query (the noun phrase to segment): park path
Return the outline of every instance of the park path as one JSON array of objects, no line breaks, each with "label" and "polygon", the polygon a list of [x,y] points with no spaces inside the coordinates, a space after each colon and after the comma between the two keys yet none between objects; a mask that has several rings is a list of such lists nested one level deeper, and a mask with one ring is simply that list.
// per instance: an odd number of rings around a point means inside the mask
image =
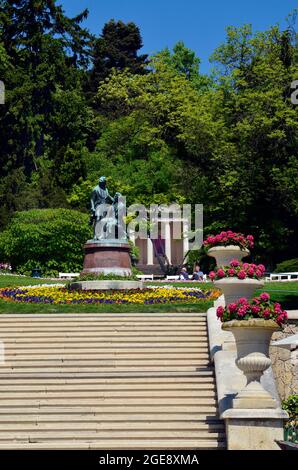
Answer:
[{"label": "park path", "polygon": [[217,418],[217,405],[214,372],[209,363],[208,339],[205,314],[82,314],[0,315],[0,339],[3,343],[5,361],[0,367],[0,449],[218,449],[225,448],[224,424]]}]

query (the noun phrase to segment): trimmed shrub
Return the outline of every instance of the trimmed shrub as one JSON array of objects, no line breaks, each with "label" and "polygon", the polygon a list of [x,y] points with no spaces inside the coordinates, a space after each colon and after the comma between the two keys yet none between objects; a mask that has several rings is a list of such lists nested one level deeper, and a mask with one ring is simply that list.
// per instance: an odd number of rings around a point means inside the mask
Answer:
[{"label": "trimmed shrub", "polygon": [[276,266],[275,273],[290,272],[298,272],[298,258],[294,258],[296,259],[287,260],[282,262]]},{"label": "trimmed shrub", "polygon": [[41,269],[43,276],[56,276],[59,272],[78,272],[82,269],[83,259],[83,245],[91,236],[91,229],[88,224],[89,218],[87,214],[72,210],[64,209],[46,209],[42,210],[33,210],[16,213],[6,230],[0,234],[0,259],[4,260],[11,263],[12,269],[18,273],[30,275],[32,270],[36,268]]}]

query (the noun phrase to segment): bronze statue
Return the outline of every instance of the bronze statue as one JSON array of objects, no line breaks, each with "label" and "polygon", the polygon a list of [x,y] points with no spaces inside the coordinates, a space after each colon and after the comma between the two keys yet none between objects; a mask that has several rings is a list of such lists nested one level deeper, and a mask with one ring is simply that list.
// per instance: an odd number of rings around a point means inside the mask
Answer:
[{"label": "bronze statue", "polygon": [[126,207],[121,193],[116,193],[114,199],[109,193],[106,183],[106,179],[103,175],[99,180],[99,184],[93,190],[91,198],[91,215],[90,222],[94,227],[94,240],[117,239],[126,240],[127,238],[124,220],[126,213]]}]

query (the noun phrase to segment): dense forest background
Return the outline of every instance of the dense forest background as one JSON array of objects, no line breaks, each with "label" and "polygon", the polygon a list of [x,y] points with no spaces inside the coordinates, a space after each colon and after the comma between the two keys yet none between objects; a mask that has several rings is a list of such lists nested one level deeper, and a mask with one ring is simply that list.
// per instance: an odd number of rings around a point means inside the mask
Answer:
[{"label": "dense forest background", "polygon": [[107,176],[111,192],[118,190],[126,195],[129,203],[204,203],[205,235],[227,228],[256,236],[256,255],[271,266],[285,259],[298,257],[297,238],[298,192],[298,107],[291,103],[291,82],[298,78],[298,44],[295,29],[295,14],[289,15],[287,28],[283,31],[276,25],[265,31],[252,34],[252,26],[228,27],[226,41],[215,50],[212,59],[214,70],[208,77],[200,73],[200,59],[180,41],[172,50],[164,49],[151,58],[141,54],[142,36],[136,24],[112,20],[104,25],[101,35],[96,37],[82,26],[89,11],[84,11],[75,18],[68,18],[55,0],[0,0],[0,78],[6,85],[6,104],[0,106],[0,231],[4,231],[17,211],[63,208],[87,213],[90,191],[102,173]]}]

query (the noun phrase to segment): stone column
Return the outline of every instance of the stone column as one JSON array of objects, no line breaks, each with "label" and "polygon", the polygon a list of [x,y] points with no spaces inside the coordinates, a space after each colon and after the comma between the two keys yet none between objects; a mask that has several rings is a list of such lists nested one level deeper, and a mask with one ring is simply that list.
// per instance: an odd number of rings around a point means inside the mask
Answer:
[{"label": "stone column", "polygon": [[170,224],[169,220],[164,222],[165,226],[165,253],[168,259],[170,264],[171,264],[172,260],[171,249],[171,233]]},{"label": "stone column", "polygon": [[152,240],[148,237],[147,240],[147,265],[149,266],[154,265],[154,252]]},{"label": "stone column", "polygon": [[185,257],[189,250],[189,240],[188,236],[189,228],[188,221],[184,220],[183,220],[182,224],[183,224],[182,232],[183,236],[183,256]]}]

